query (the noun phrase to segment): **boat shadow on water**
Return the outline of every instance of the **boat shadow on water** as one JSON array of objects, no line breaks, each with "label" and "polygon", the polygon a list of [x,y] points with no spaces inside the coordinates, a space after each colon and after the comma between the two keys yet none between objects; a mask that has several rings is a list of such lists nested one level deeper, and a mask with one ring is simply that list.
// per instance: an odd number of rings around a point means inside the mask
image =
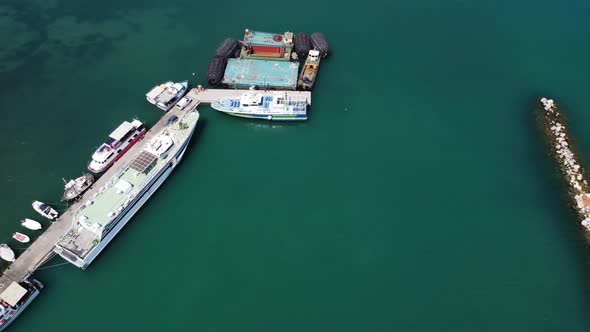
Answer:
[{"label": "boat shadow on water", "polygon": [[303,127],[307,126],[307,123],[299,121],[287,122],[270,122],[272,121],[264,122],[260,122],[260,120],[255,120],[244,118],[241,119],[244,121],[246,121],[245,126],[250,129],[253,129],[257,131],[265,131],[270,129],[275,130],[285,129],[293,127]]}]

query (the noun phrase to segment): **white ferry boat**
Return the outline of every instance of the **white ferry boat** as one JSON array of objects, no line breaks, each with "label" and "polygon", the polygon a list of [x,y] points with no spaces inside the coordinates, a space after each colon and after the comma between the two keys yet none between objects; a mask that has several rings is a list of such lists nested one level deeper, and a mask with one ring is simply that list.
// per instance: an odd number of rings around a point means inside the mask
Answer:
[{"label": "white ferry boat", "polygon": [[276,121],[300,121],[307,120],[307,99],[303,96],[294,96],[290,95],[286,92],[260,92],[251,88],[251,89],[243,94],[240,98],[234,99],[225,99],[216,101],[211,104],[211,107],[219,111],[235,116],[262,119]]},{"label": "white ferry boat", "polygon": [[109,139],[96,150],[92,156],[92,159],[88,165],[89,170],[94,173],[101,173],[105,171],[117,160],[124,155],[127,150],[140,140],[142,139],[146,131],[144,125],[138,120],[134,120],[131,122],[124,122],[109,135]]},{"label": "white ferry boat", "polygon": [[34,279],[26,280],[20,283],[12,282],[0,295],[0,331],[4,331],[8,325],[10,325],[38,295],[43,286],[40,282]]},{"label": "white ferry boat", "polygon": [[125,165],[115,166],[120,167],[104,186],[97,190],[73,215],[73,226],[58,242],[53,250],[66,260],[83,269],[87,267],[160,186],[166,179],[182,158],[195,129],[200,114],[196,110],[191,112],[175,111],[178,115],[170,115],[167,123],[154,137],[144,144],[141,150],[133,159]]},{"label": "white ferry boat", "polygon": [[188,81],[176,83],[170,81],[156,86],[146,94],[146,99],[151,103],[155,105],[162,110],[167,111],[175,105],[177,101],[181,99],[188,91]]}]

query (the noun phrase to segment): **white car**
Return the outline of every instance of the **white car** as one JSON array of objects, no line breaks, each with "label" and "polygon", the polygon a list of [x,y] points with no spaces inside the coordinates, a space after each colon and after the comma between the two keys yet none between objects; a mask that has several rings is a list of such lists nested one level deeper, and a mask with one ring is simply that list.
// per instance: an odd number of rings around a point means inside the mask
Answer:
[{"label": "white car", "polygon": [[187,97],[183,97],[175,106],[181,110],[182,110],[188,105],[192,102],[192,99]]}]

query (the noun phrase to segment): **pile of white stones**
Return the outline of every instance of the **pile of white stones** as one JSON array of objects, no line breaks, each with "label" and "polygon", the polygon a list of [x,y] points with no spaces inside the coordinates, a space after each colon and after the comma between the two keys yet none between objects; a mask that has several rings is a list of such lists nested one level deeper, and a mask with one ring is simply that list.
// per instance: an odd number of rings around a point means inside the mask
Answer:
[{"label": "pile of white stones", "polygon": [[550,137],[553,141],[554,148],[559,162],[559,165],[572,191],[577,204],[577,210],[584,219],[581,223],[586,229],[590,230],[590,194],[587,192],[588,184],[583,175],[583,171],[580,165],[576,160],[575,156],[568,142],[568,138],[565,126],[557,120],[560,115],[553,100],[545,98],[541,98],[541,102],[548,117],[549,121],[551,134]]}]

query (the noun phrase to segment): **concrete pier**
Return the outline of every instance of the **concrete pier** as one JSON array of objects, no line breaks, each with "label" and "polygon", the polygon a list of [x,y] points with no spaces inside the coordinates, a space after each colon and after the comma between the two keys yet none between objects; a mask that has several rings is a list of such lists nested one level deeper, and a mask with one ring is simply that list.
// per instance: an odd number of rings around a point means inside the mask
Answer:
[{"label": "concrete pier", "polygon": [[[13,282],[20,282],[27,278],[38,268],[55,255],[53,251],[55,245],[62,236],[67,233],[73,224],[74,212],[86,201],[86,197],[91,197],[112,178],[115,174],[120,172],[135,156],[143,147],[142,142],[138,142],[120,159],[96,181],[92,186],[78,201],[73,204],[34,241],[4,272],[0,279],[0,294]],[[148,131],[143,139],[144,142],[149,140],[162,130],[166,125],[168,118],[173,115],[177,116],[182,113],[194,110],[201,103],[208,104],[220,99],[239,97],[248,90],[230,89],[206,89],[196,88],[189,91],[186,96],[193,100],[181,111],[175,106],[171,109]],[[280,91],[292,96],[304,96],[311,105],[311,91]]]}]

